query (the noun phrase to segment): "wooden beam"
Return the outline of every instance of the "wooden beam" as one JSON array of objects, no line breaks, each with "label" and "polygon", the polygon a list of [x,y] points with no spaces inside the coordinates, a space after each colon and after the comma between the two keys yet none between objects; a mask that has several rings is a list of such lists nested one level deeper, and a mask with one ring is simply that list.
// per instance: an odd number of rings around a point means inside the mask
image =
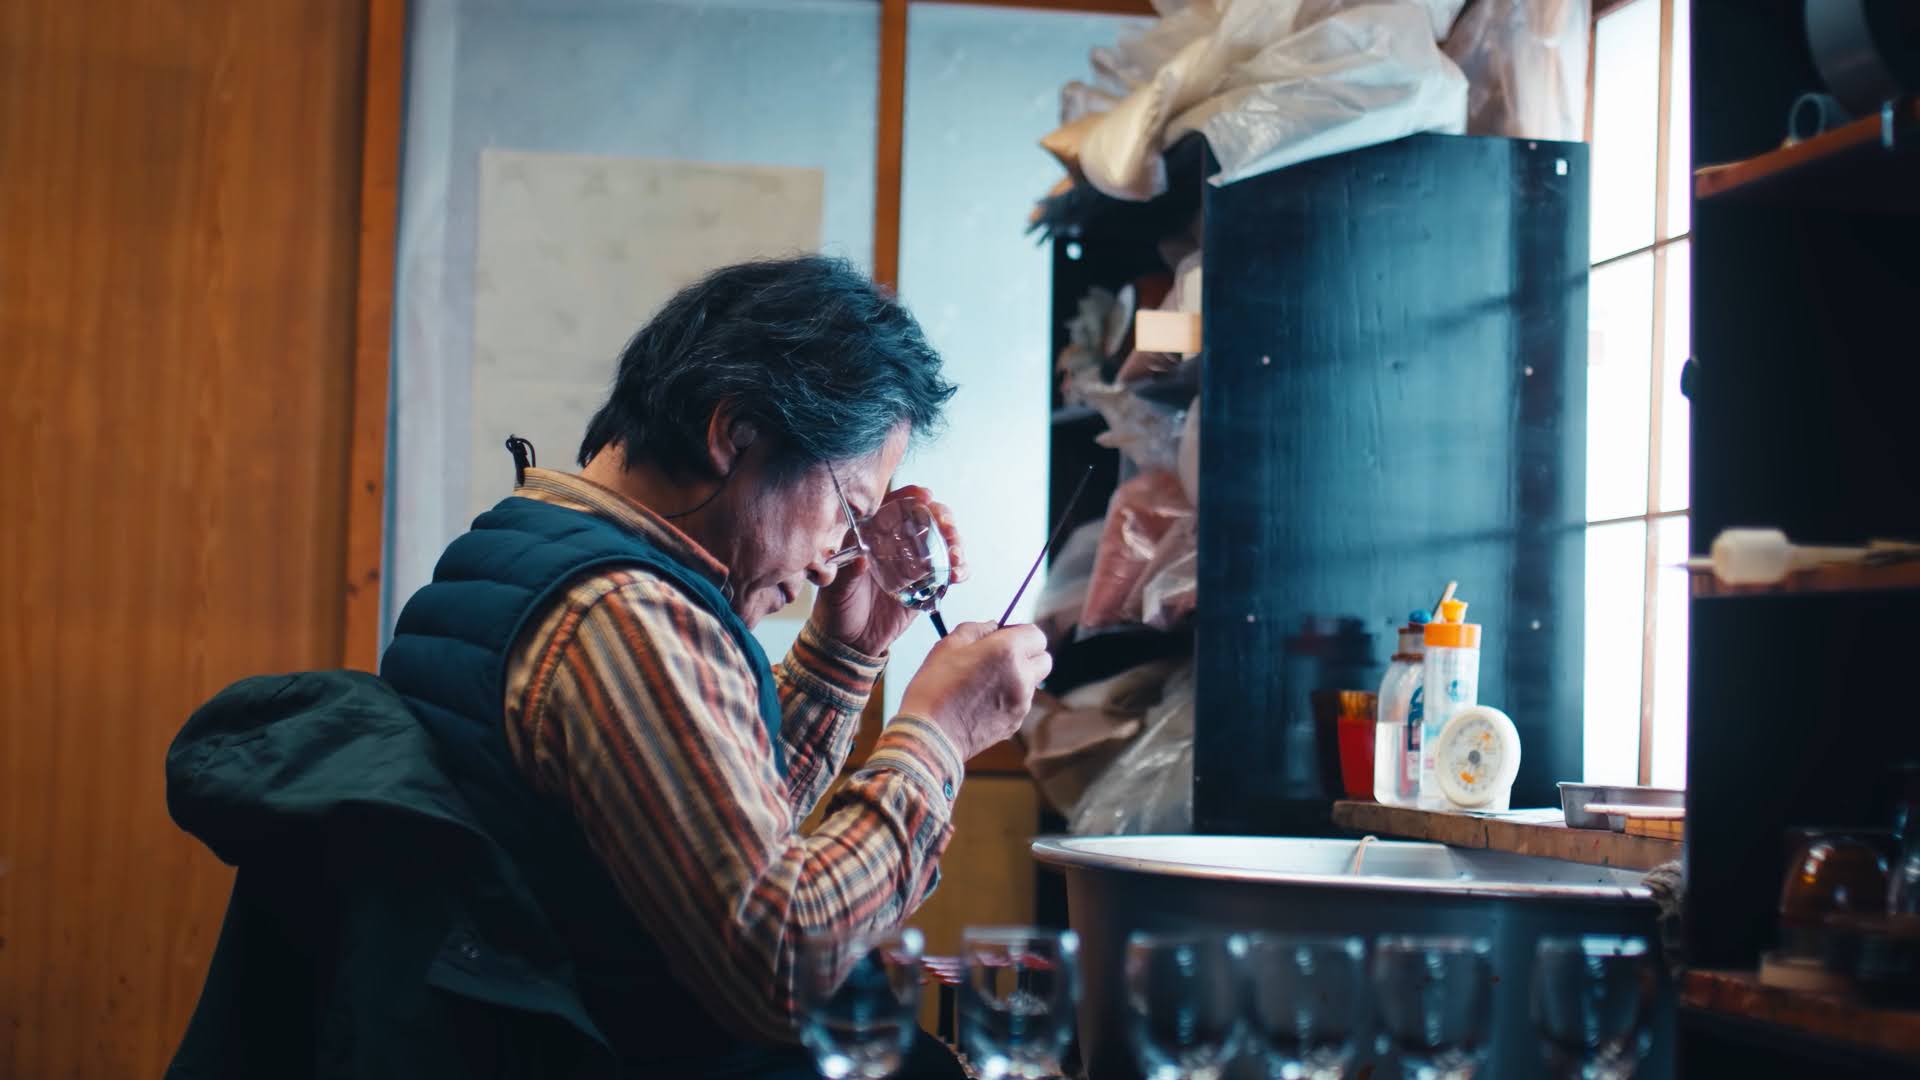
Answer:
[{"label": "wooden beam", "polygon": [[1572,829],[1555,817],[1550,820],[1530,820],[1428,810],[1358,801],[1335,801],[1331,817],[1335,826],[1356,833],[1443,843],[1460,848],[1501,851],[1632,870],[1647,870],[1681,857],[1683,845],[1678,841],[1599,830]]},{"label": "wooden beam", "polygon": [[405,62],[405,0],[366,0],[367,12],[359,214],[358,271],[352,367],[352,403],[343,578],[342,666],[372,671],[378,666],[384,528],[390,357],[397,236],[398,187]]},{"label": "wooden beam", "polygon": [[[1646,498],[1647,519],[1643,553],[1642,668],[1637,776],[1641,785],[1653,783],[1658,629],[1659,529],[1652,516],[1661,512],[1662,436],[1666,394],[1666,315],[1668,250],[1664,246],[1654,248],[1652,271],[1649,429]],[[1675,0],[1658,0],[1660,4],[1654,208],[1654,239],[1665,240],[1670,219],[1667,177],[1670,160],[1669,142],[1671,129],[1673,18]]]},{"label": "wooden beam", "polygon": [[1157,13],[1154,9],[1150,0],[966,0],[973,6],[1013,7],[1049,11],[1079,13],[1096,13],[1156,17]]},{"label": "wooden beam", "polygon": [[901,213],[908,0],[881,0],[881,14],[873,268],[873,280],[891,289],[898,289]]},{"label": "wooden beam", "polygon": [[1586,96],[1583,133],[1583,141],[1591,143],[1593,138],[1594,106],[1596,81],[1597,41],[1600,14],[1597,9],[1590,18],[1586,80]]}]

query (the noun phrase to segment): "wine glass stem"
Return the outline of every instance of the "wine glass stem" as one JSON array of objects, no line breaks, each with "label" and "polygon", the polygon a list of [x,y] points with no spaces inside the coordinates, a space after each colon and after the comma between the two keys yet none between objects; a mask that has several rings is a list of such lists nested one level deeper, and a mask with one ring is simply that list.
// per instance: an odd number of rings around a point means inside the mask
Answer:
[{"label": "wine glass stem", "polygon": [[931,623],[938,637],[943,638],[949,634],[941,614],[937,608],[930,609],[929,615]]}]

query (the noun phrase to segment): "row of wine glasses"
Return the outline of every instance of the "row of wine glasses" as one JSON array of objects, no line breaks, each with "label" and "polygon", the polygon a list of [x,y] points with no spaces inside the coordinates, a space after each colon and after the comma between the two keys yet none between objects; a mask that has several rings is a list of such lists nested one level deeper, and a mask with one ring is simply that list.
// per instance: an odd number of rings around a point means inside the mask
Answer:
[{"label": "row of wine glasses", "polygon": [[[961,1046],[979,1076],[990,1079],[1057,1077],[1072,1039],[1079,992],[1078,937],[1072,932],[1020,927],[979,927],[963,930],[959,1033]],[[924,940],[919,930],[907,929],[875,937],[810,936],[803,939],[798,950],[795,984],[802,1039],[822,1075],[832,1080],[885,1078],[898,1071],[911,1046],[921,997]]]},{"label": "row of wine glasses", "polygon": [[[1404,1076],[1421,1080],[1469,1080],[1485,1061],[1494,1039],[1492,945],[1484,938],[1388,936],[1375,939],[1370,955],[1361,937],[1266,934],[1136,934],[1128,943],[1126,976],[1132,1046],[1148,1080],[1216,1080],[1237,1057],[1254,1055],[1270,1077],[1288,1080],[1339,1080],[1348,1074],[1370,1030],[1378,1053],[1398,1056]],[[1654,974],[1644,939],[1584,936],[1541,939],[1536,948],[1531,991],[1532,1020],[1553,1075],[1588,1080],[1624,1080],[1630,1078],[1648,1049]]]},{"label": "row of wine glasses", "polygon": [[[1141,933],[1130,935],[1124,963],[1129,1037],[1141,1072],[1151,1080],[1217,1080],[1235,1060],[1251,1055],[1275,1080],[1337,1080],[1347,1075],[1369,1033],[1378,1053],[1398,1056],[1405,1076],[1419,1080],[1466,1080],[1484,1063],[1494,1036],[1492,945],[1483,938],[1389,936],[1375,940],[1370,953],[1361,937],[1242,933]],[[1015,928],[969,928],[962,934],[959,1045],[977,1074],[987,1079],[1057,1077],[1072,1040],[1079,989],[1078,939],[1071,931]],[[801,944],[796,982],[804,1042],[829,1080],[888,1077],[899,1069],[911,1044],[921,997],[923,939],[917,930],[904,930],[872,939],[808,939]],[[1647,1052],[1654,973],[1644,939],[1586,936],[1542,939],[1534,951],[1532,1021],[1554,1075],[1589,1080],[1626,1080]]]}]

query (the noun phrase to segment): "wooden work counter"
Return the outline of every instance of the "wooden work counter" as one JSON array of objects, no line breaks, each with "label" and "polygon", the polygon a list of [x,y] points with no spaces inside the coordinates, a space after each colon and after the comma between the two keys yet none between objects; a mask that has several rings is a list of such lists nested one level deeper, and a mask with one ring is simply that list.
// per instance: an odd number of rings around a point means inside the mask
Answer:
[{"label": "wooden work counter", "polygon": [[1372,802],[1342,801],[1334,803],[1332,818],[1334,825],[1357,833],[1438,842],[1464,848],[1495,850],[1633,870],[1647,870],[1680,857],[1683,845],[1677,841],[1594,830],[1566,828],[1557,811],[1522,811],[1505,817],[1389,806]]}]

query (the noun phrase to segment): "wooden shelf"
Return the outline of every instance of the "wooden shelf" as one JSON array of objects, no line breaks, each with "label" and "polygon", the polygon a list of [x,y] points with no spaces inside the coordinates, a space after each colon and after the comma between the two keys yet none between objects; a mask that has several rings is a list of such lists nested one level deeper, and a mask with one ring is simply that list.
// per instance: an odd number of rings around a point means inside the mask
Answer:
[{"label": "wooden shelf", "polygon": [[1337,827],[1357,832],[1445,843],[1457,847],[1502,851],[1633,870],[1648,870],[1680,857],[1684,846],[1676,840],[1566,827],[1556,811],[1521,812],[1527,816],[1502,817],[1391,806],[1372,802],[1340,801],[1333,805],[1332,820]]},{"label": "wooden shelf", "polygon": [[1692,575],[1692,596],[1701,598],[1856,592],[1876,592],[1920,589],[1920,558],[1903,561],[1873,564],[1842,563],[1796,572],[1780,583],[1768,585],[1729,585],[1721,582],[1709,572],[1695,571]]},{"label": "wooden shelf", "polygon": [[1890,1055],[1920,1059],[1920,1010],[1898,1010],[1871,1007],[1844,995],[1792,990],[1762,985],[1754,971],[1691,970],[1680,978],[1680,1004],[1686,1008],[1733,1018]]},{"label": "wooden shelf", "polygon": [[1695,175],[1695,195],[1701,200],[1729,197],[1847,209],[1920,213],[1920,197],[1915,194],[1920,172],[1920,99],[1906,98],[1892,103],[1891,128],[1881,114],[1866,116],[1803,141],[1736,162],[1700,168]]}]

